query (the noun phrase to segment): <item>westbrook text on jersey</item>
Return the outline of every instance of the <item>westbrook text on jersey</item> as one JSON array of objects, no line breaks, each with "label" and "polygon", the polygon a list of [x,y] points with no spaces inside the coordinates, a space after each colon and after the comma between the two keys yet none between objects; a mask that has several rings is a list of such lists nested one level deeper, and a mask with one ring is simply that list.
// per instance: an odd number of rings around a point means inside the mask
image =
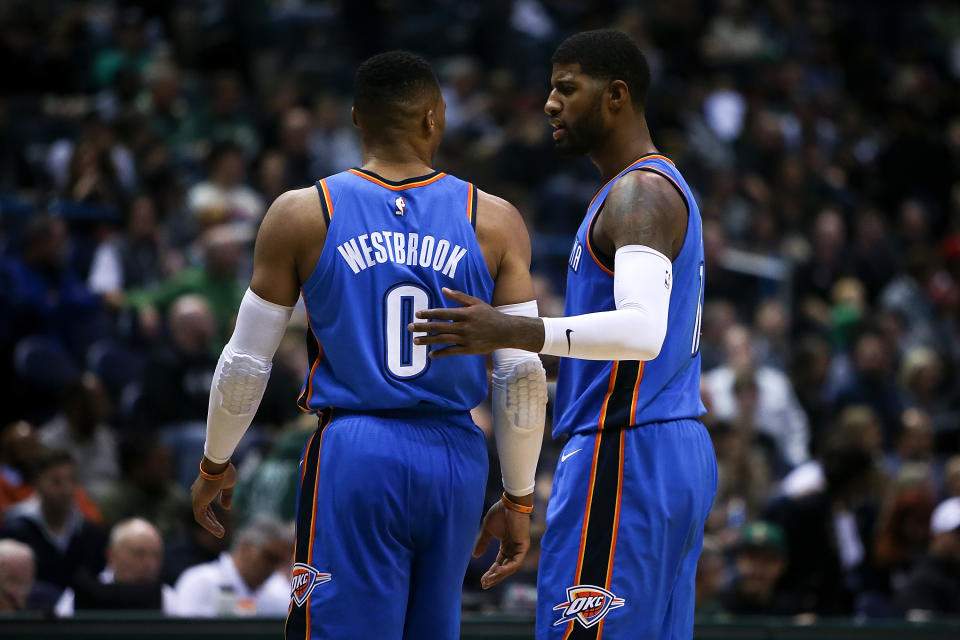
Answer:
[{"label": "westbrook text on jersey", "polygon": [[433,269],[452,279],[462,258],[466,255],[467,249],[444,239],[437,240],[431,235],[420,235],[414,232],[399,232],[382,230],[356,236],[351,238],[337,247],[339,253],[355,274],[373,266],[389,262],[401,265],[416,266]]}]

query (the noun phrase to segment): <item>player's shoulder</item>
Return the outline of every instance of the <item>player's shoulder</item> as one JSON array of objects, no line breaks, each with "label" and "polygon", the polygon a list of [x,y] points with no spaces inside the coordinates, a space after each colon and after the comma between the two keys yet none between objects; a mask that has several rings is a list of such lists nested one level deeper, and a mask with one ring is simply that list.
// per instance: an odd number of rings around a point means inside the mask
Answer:
[{"label": "player's shoulder", "polygon": [[312,239],[318,235],[325,236],[326,227],[317,190],[313,186],[304,188],[290,190],[279,195],[269,207],[260,225],[260,237],[268,237],[272,240],[294,245],[305,239]]},{"label": "player's shoulder", "polygon": [[686,213],[686,203],[685,196],[680,192],[678,187],[670,177],[658,170],[650,170],[639,168],[628,172],[615,181],[608,193],[605,203],[605,208],[612,205],[623,204],[632,206],[639,200],[652,200],[662,207],[669,209],[678,209]]},{"label": "player's shoulder", "polygon": [[520,213],[516,207],[505,199],[478,189],[477,194],[477,227],[478,233],[493,233],[497,235],[514,233],[518,232],[527,233],[526,226]]}]

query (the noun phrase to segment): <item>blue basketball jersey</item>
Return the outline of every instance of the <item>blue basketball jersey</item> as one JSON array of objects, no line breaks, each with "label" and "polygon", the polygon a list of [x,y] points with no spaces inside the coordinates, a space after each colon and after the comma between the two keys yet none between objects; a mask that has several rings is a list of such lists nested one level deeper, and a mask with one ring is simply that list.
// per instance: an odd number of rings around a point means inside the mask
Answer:
[{"label": "blue basketball jersey", "polygon": [[684,197],[688,211],[687,231],[681,251],[672,264],[673,287],[670,298],[666,337],[659,356],[651,361],[602,361],[561,358],[557,383],[553,437],[648,423],[697,417],[706,412],[700,398],[700,364],[699,343],[704,284],[704,256],[700,213],[690,189],[672,162],[663,156],[651,154],[639,159],[607,183],[593,199],[577,232],[569,261],[566,295],[565,316],[615,310],[613,263],[599,255],[591,241],[594,224],[610,190],[617,180],[630,171],[642,170],[657,173],[671,182]]},{"label": "blue basketball jersey", "polygon": [[460,290],[489,303],[494,286],[475,234],[477,195],[476,186],[440,172],[399,182],[389,181],[367,171],[352,169],[316,182],[323,213],[328,222],[326,241],[317,265],[301,290],[310,323],[307,336],[310,368],[297,404],[303,411],[316,412],[329,407],[357,410],[421,409],[470,411],[488,395],[485,359],[480,355],[429,360],[428,346],[412,344],[414,335],[406,329],[417,310],[458,305],[441,295],[441,286]]}]

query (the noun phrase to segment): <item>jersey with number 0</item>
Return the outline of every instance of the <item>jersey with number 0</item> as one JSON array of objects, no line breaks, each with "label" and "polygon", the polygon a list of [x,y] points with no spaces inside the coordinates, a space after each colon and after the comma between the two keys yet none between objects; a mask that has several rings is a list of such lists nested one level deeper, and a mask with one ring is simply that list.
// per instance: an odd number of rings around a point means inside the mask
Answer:
[{"label": "jersey with number 0", "polygon": [[358,410],[420,409],[425,410],[471,410],[487,396],[486,360],[481,355],[428,359],[428,347],[414,344],[407,326],[421,309],[459,305],[441,294],[441,287],[457,289],[489,303],[494,284],[483,257],[475,233],[477,194],[476,186],[440,172],[398,182],[389,181],[365,170],[353,169],[318,181],[316,185],[328,228],[324,247],[315,269],[301,289],[309,324],[307,339],[310,368],[297,404],[305,411],[314,412],[330,407]]},{"label": "jersey with number 0", "polygon": [[[613,260],[599,254],[591,238],[598,215],[611,188],[624,174],[639,170],[653,172],[668,180],[684,198],[688,212],[687,229],[683,245],[672,265],[672,276],[665,271],[663,281],[655,284],[671,290],[666,337],[659,355],[651,361],[603,361],[560,358],[554,416],[554,437],[647,423],[698,417],[706,412],[700,397],[700,361],[699,346],[704,280],[704,258],[700,213],[690,189],[672,162],[663,156],[647,155],[634,162],[604,186],[593,199],[580,226],[570,256],[567,280],[565,316],[615,310]],[[576,331],[571,331],[568,340],[576,341]]]}]

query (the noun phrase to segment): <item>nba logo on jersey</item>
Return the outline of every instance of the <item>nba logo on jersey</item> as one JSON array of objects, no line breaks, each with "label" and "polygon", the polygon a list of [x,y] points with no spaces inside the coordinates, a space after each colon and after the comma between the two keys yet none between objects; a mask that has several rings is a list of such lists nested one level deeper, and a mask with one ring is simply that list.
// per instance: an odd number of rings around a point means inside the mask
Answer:
[{"label": "nba logo on jersey", "polygon": [[571,620],[575,619],[585,628],[593,627],[605,617],[610,610],[625,606],[624,599],[615,597],[609,590],[592,585],[578,585],[567,588],[567,602],[554,606],[554,610],[563,610],[561,618],[554,622],[552,626],[558,626]]},{"label": "nba logo on jersey", "polygon": [[575,273],[578,272],[579,267],[582,254],[582,245],[578,239],[575,239],[573,247],[572,247],[568,262],[570,267]]},{"label": "nba logo on jersey", "polygon": [[328,573],[322,573],[310,565],[302,563],[295,563],[293,569],[291,583],[292,588],[291,597],[298,606],[302,606],[316,587],[330,581],[333,577]]},{"label": "nba logo on jersey", "polygon": [[394,213],[398,216],[402,216],[406,214],[405,213],[406,203],[404,197],[397,197],[395,200],[396,209]]}]

